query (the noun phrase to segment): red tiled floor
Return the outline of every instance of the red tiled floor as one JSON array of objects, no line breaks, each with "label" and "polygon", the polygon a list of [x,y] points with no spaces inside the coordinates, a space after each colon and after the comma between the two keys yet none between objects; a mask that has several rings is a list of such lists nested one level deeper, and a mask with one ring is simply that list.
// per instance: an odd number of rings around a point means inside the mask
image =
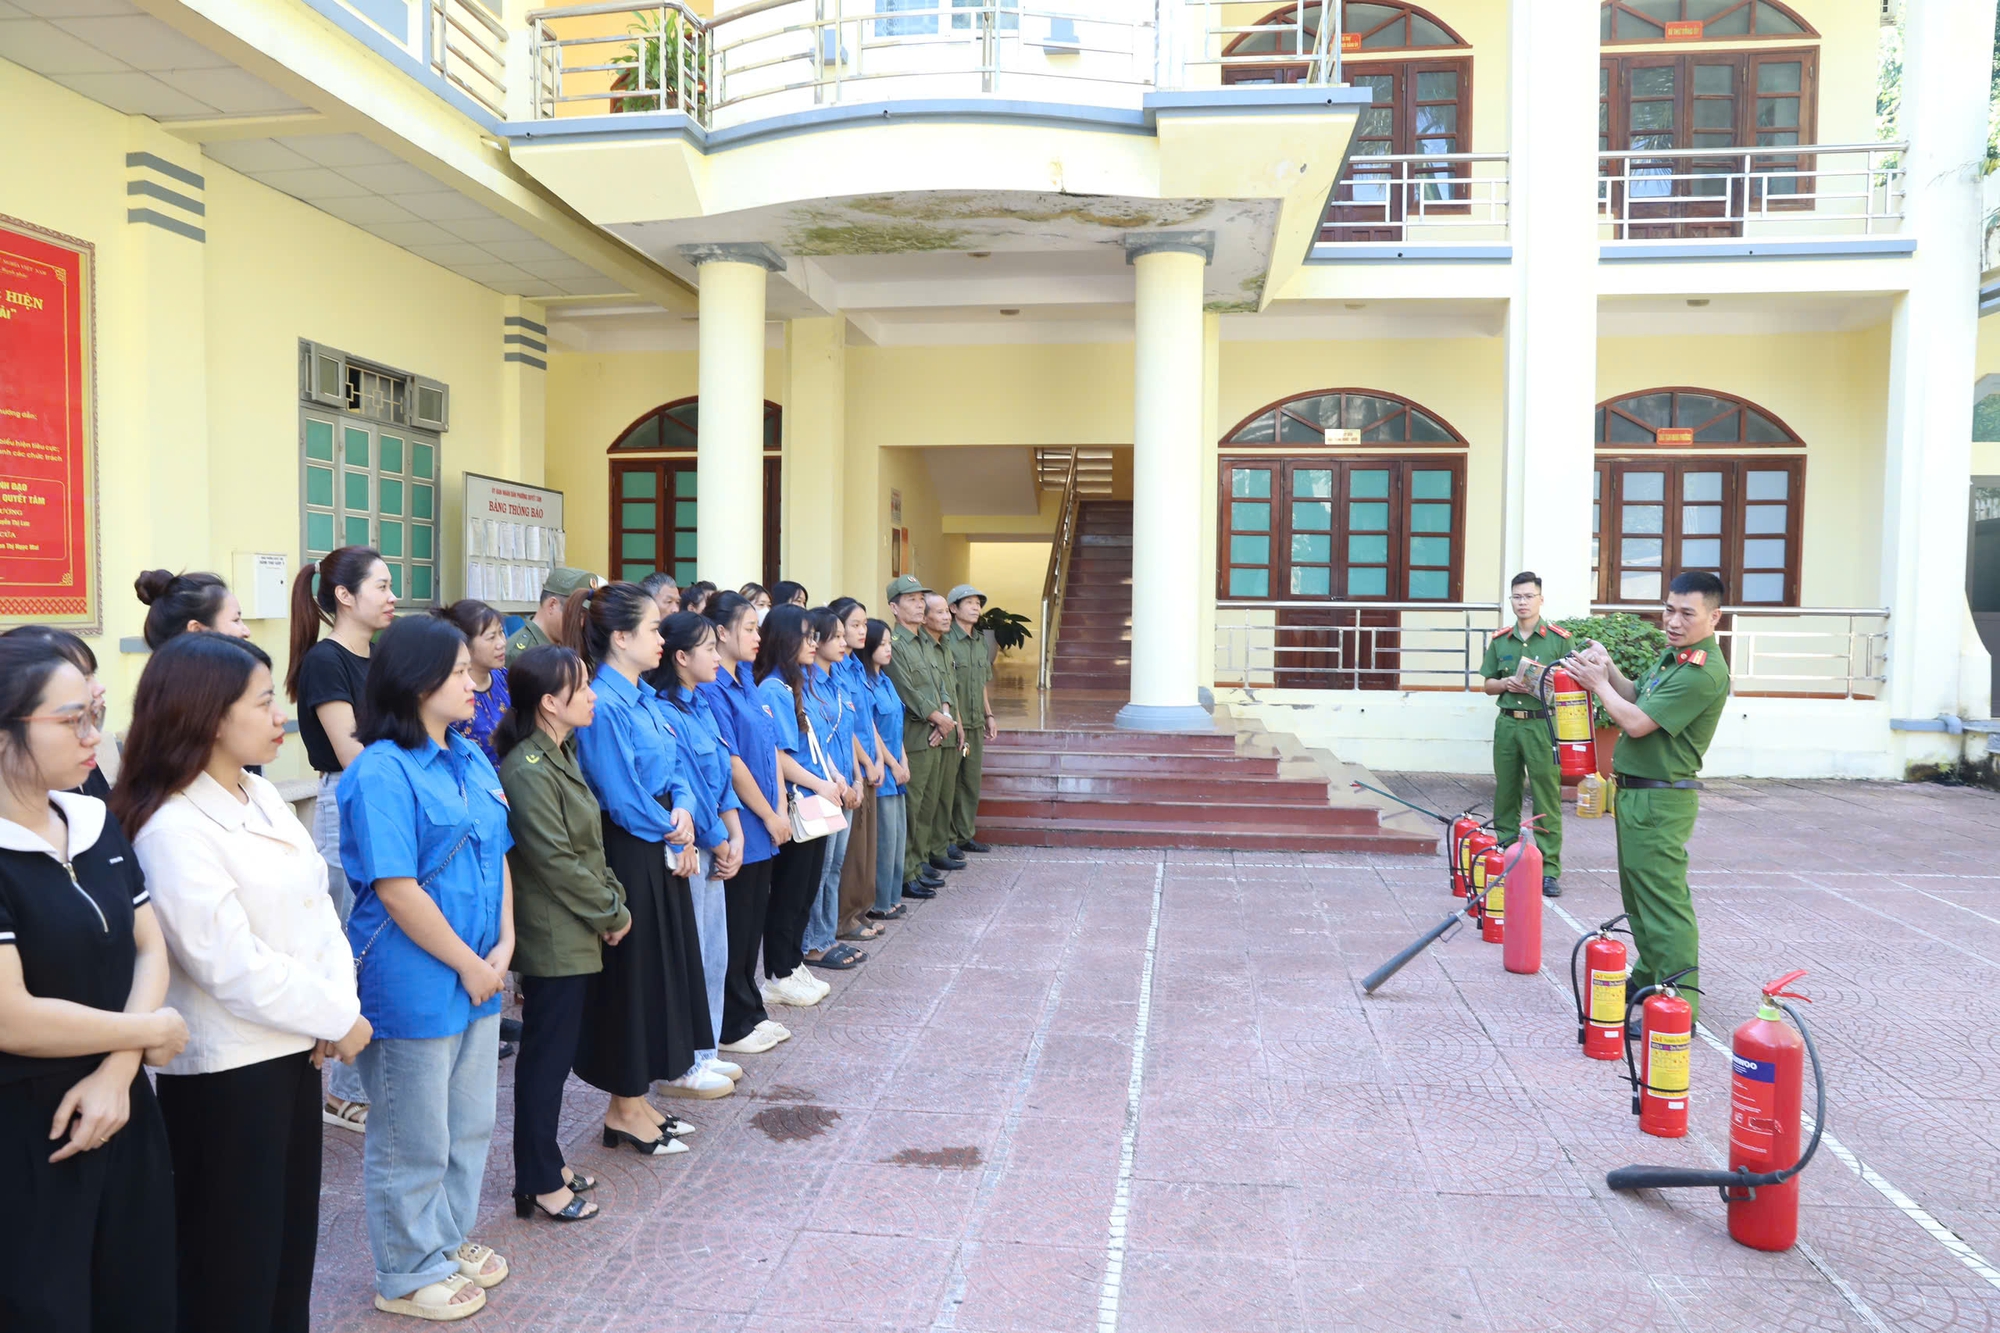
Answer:
[{"label": "red tiled floor", "polygon": [[[1462,931],[1365,999],[1357,979],[1450,909],[1435,860],[1350,855],[1018,849],[985,856],[888,933],[820,1008],[781,1013],[795,1039],[751,1058],[737,1097],[672,1108],[701,1126],[686,1156],[654,1162],[597,1146],[598,1096],[573,1081],[563,1119],[573,1163],[600,1176],[601,1221],[565,1228],[511,1217],[511,1064],[504,1067],[481,1233],[514,1263],[472,1329],[1032,1333],[1101,1330],[1106,1274],[1117,1274],[1116,1327],[1131,1333],[1257,1330],[2000,1330],[2000,1293],[1828,1152],[1806,1174],[1801,1234],[1813,1253],[1761,1254],[1733,1244],[1714,1194],[1611,1195],[1603,1173],[1637,1160],[1707,1166],[1726,1151],[1728,1062],[1702,1043],[1693,1050],[1693,1134],[1677,1142],[1641,1136],[1614,1068],[1579,1055],[1565,985],[1570,928],[1549,912],[1542,977],[1504,974],[1499,950]],[[1693,847],[1709,1028],[1723,1035],[1750,1011],[1759,981],[1799,965],[1832,1082],[1830,1128],[1851,1151],[1991,1259],[2000,1259],[2000,1050],[2000,798],[1984,792],[1875,784],[1713,783]],[[375,1331],[397,1323],[371,1312],[357,1137],[329,1128],[315,1329]],[[1562,908],[1589,923],[1618,911],[1609,824],[1571,822]],[[1120,1260],[1109,1251],[1140,1018],[1147,1040]],[[1397,787],[1440,808],[1468,805],[1490,786],[1454,778],[1399,778]],[[1162,902],[1149,1008],[1138,1005],[1156,881]],[[1080,711],[1068,724],[1108,720],[1109,706]]]}]

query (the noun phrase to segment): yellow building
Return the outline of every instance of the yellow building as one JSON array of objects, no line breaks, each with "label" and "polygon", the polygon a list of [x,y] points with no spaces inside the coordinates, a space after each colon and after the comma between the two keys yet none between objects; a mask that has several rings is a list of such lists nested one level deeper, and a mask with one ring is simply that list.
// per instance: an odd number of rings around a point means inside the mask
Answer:
[{"label": "yellow building", "polygon": [[1888,776],[1983,755],[1992,666],[1978,635],[1999,602],[2000,442],[1973,444],[1973,401],[2000,371],[2000,335],[1979,336],[1981,180],[1993,0],[1907,3],[1900,142],[1878,140],[1875,101],[1883,16],[1874,0],[1348,0],[1337,16],[1317,5],[900,0],[521,7],[470,0],[9,0],[0,14],[0,284],[0,612],[77,624],[97,644],[115,700],[128,697],[143,651],[130,580],[144,566],[211,568],[238,584],[263,646],[283,656],[283,609],[253,587],[258,555],[290,570],[336,543],[364,540],[388,556],[406,606],[467,595],[518,605],[492,567],[550,560],[550,540],[497,552],[466,510],[467,477],[560,492],[564,558],[622,578],[662,568],[728,585],[780,576],[870,600],[906,562],[938,588],[972,578],[1052,639],[1078,503],[1132,503],[1129,724],[1206,726],[1206,701],[1380,768],[1482,769],[1491,703],[1465,688],[1516,569],[1542,573],[1553,615],[1656,605],[1664,576],[1713,568],[1732,590],[1728,644],[1738,688],[1709,764],[1723,774]]}]

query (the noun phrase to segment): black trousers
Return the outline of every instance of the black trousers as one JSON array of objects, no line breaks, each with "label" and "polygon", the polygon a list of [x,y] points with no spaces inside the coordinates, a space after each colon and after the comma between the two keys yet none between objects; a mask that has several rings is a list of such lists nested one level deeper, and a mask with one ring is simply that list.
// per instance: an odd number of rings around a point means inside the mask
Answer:
[{"label": "black trousers", "polygon": [[719,1039],[725,1044],[741,1040],[767,1018],[756,971],[758,954],[763,941],[771,893],[774,858],[742,867],[734,877],[724,883],[728,944],[728,959],[723,988],[723,1012]]},{"label": "black trousers", "polygon": [[179,1290],[186,1295],[179,1306],[179,1329],[189,1333],[307,1333],[318,1235],[321,1172],[321,1082],[307,1051],[216,1073],[159,1077],[158,1095],[174,1168]]},{"label": "black trousers", "polygon": [[765,976],[775,979],[789,975],[803,963],[803,936],[820,882],[829,839],[823,837],[802,843],[788,842],[779,848],[774,860],[763,942]]},{"label": "black trousers", "polygon": [[516,1195],[550,1194],[563,1186],[564,1160],[558,1136],[564,1088],[580,1043],[590,976],[535,977],[523,974],[520,979],[523,998],[523,1030],[516,1060],[514,1142]]},{"label": "black trousers", "polygon": [[176,1311],[174,1185],[166,1134],[150,1083],[142,1071],[131,1086],[129,1121],[105,1146],[51,1164],[48,1159],[61,1143],[49,1138],[51,1122],[65,1094],[82,1075],[69,1074],[0,1084],[0,1196],[7,1217],[5,1242],[0,1244],[0,1329],[55,1333],[171,1333]]}]

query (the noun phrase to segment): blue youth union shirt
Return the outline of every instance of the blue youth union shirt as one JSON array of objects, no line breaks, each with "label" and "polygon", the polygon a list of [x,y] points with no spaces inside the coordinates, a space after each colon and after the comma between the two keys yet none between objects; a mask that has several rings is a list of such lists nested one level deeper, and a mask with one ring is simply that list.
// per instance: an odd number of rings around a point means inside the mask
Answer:
[{"label": "blue youth union shirt", "polygon": [[[723,671],[714,682],[700,686],[698,692],[710,702],[711,710],[734,755],[742,760],[767,802],[776,810],[778,795],[777,752],[780,741],[768,701],[755,686],[751,663],[739,663],[734,674]],[[761,820],[747,811],[740,817],[744,836],[744,864],[751,865],[773,858],[777,850]]]},{"label": "blue youth union shirt", "polygon": [[357,958],[366,950],[358,981],[361,1008],[380,1038],[421,1039],[457,1035],[477,1019],[499,1012],[499,994],[475,1007],[454,969],[416,944],[395,925],[372,885],[381,879],[416,879],[466,946],[483,957],[498,944],[505,855],[513,843],[498,775],[473,741],[449,732],[447,748],[428,741],[418,750],[405,750],[386,738],[367,745],[342,778],[338,798],[342,864],[356,899],[347,932]]},{"label": "blue youth union shirt", "polygon": [[[881,738],[885,751],[899,761],[905,758],[903,736],[904,707],[901,698],[887,672],[880,672],[870,682],[873,723]],[[892,771],[885,769],[884,780],[877,792],[881,795],[897,795],[903,792]]]},{"label": "blue youth union shirt", "polygon": [[592,682],[598,701],[593,723],[577,731],[579,766],[605,813],[625,831],[645,841],[665,843],[672,831],[672,818],[657,798],[665,798],[675,810],[687,810],[693,819],[699,804],[682,768],[675,711],[650,687],[636,684],[609,666],[600,666]]},{"label": "blue youth union shirt", "polygon": [[735,793],[731,774],[730,751],[707,698],[676,685],[662,692],[662,698],[680,720],[679,734],[682,768],[698,801],[693,809],[698,846],[710,850],[728,841],[728,829],[720,817],[722,812],[741,809],[741,800]]},{"label": "blue youth union shirt", "polygon": [[[774,724],[778,748],[788,754],[806,770],[822,778],[830,776],[813,758],[805,729],[797,723],[792,691],[775,671],[759,684],[758,691]],[[824,733],[824,720],[812,712],[811,690],[807,690],[807,709],[815,727]],[[824,750],[824,734],[820,741]]]},{"label": "blue youth union shirt", "polygon": [[809,669],[806,684],[806,709],[827,760],[846,782],[855,779],[852,745],[853,732],[852,715],[847,706],[847,698],[834,671],[815,666]]}]

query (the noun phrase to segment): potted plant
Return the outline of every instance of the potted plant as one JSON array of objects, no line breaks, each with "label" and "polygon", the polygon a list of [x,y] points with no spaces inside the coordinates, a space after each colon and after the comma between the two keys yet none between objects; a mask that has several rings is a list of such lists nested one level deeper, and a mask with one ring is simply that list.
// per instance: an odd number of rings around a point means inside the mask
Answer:
[{"label": "potted plant", "polygon": [[[1653,623],[1629,612],[1570,618],[1554,622],[1572,634],[1572,642],[1580,647],[1585,641],[1594,640],[1604,645],[1621,673],[1629,680],[1643,681],[1667,646],[1664,630]],[[1600,773],[1607,776],[1611,773],[1611,760],[1620,732],[1603,710],[1601,702],[1593,702],[1593,720]]]},{"label": "potted plant", "polygon": [[[642,12],[628,29],[637,39],[626,47],[610,89],[635,95],[610,99],[613,113],[679,110],[697,112],[706,95],[706,53],[697,34],[679,14],[664,10],[660,16]],[[693,87],[683,86],[691,79]]]},{"label": "potted plant", "polygon": [[987,606],[974,625],[979,630],[988,646],[989,662],[1001,652],[1008,651],[1024,646],[1031,636],[1027,616],[1008,611],[998,606]]}]

